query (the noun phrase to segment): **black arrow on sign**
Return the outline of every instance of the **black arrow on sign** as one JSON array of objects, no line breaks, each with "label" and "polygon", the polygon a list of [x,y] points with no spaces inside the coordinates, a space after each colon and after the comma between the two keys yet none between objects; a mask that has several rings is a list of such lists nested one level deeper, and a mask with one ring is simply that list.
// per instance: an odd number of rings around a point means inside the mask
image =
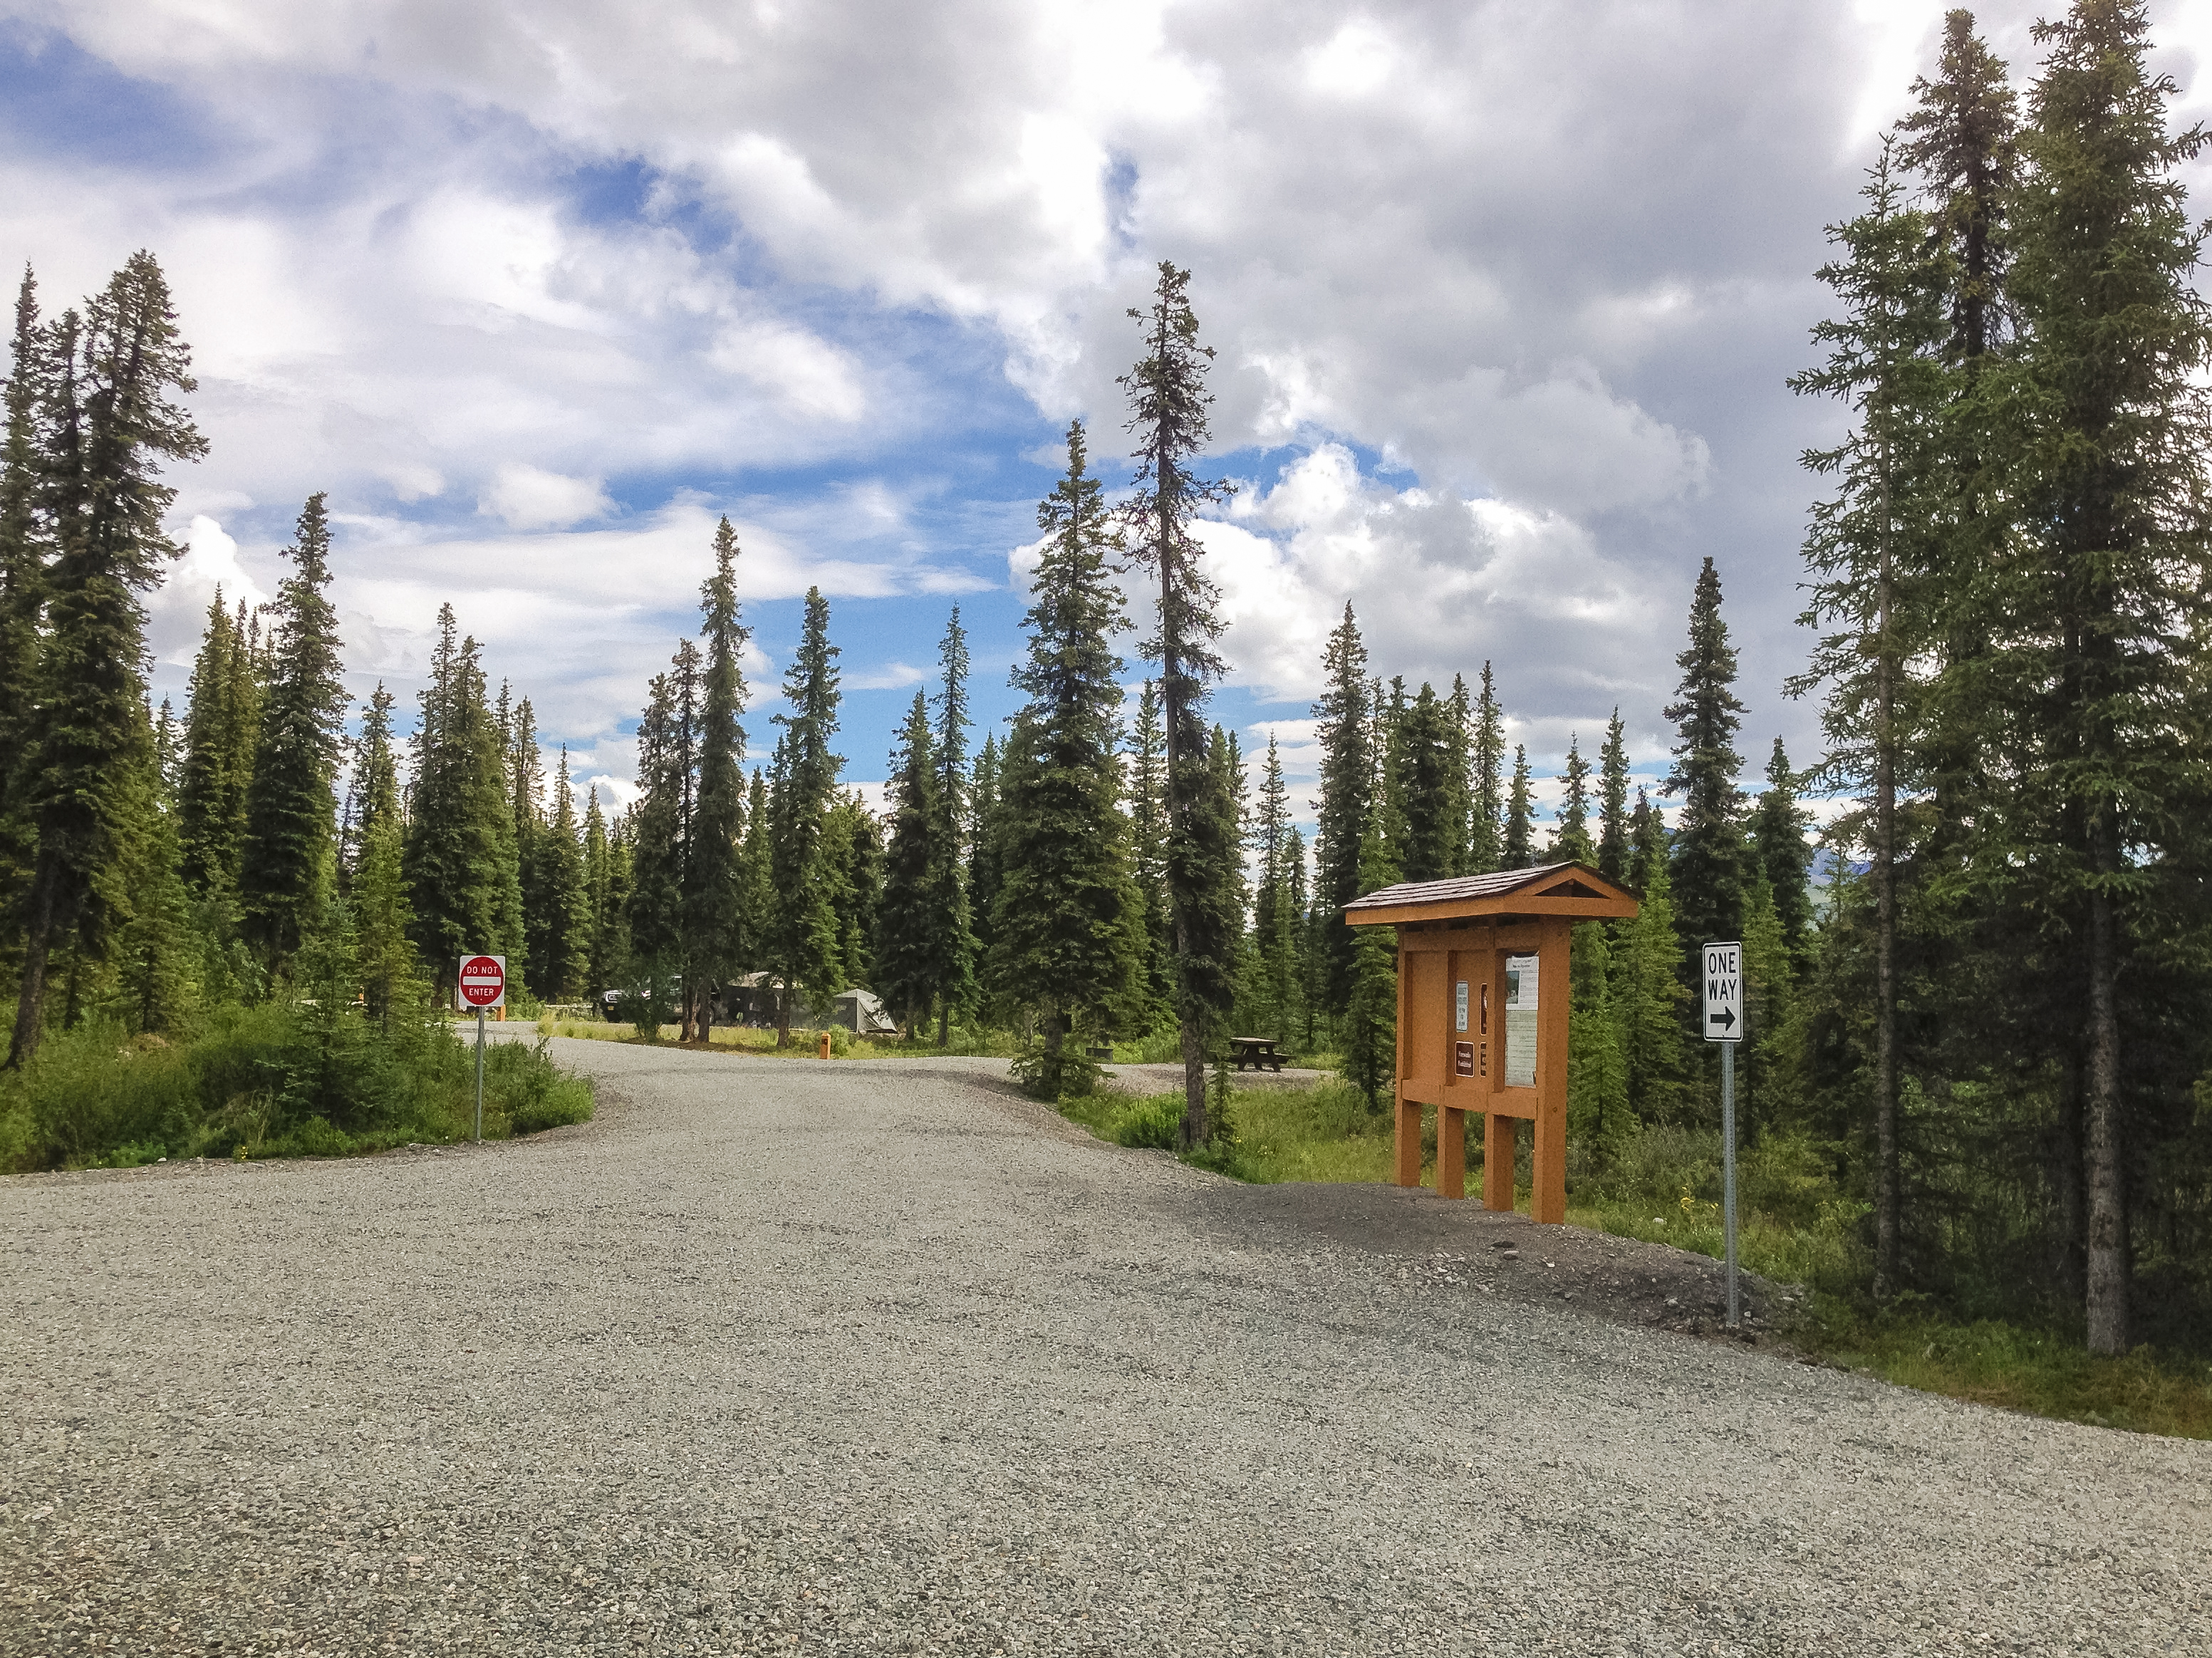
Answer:
[{"label": "black arrow on sign", "polygon": [[1720,1011],[1709,1015],[1709,1024],[1717,1023],[1725,1030],[1732,1029],[1736,1020],[1732,1009],[1723,1008]]}]

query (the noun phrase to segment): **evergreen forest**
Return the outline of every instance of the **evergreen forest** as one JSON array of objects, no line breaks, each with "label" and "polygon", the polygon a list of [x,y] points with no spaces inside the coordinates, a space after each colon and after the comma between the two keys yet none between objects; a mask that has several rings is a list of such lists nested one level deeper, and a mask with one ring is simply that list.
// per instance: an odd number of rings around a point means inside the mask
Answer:
[{"label": "evergreen forest", "polygon": [[[2212,1347],[2212,604],[2211,319],[2193,284],[2203,244],[2176,175],[2205,137],[2175,129],[2141,4],[2077,0],[2021,85],[1958,10],[1819,273],[1832,299],[1792,387],[1844,416],[1834,445],[1805,455],[1802,567],[1804,669],[1784,689],[1818,711],[1817,753],[1747,730],[1720,569],[1708,558],[1685,593],[1674,696],[1577,734],[1543,812],[1506,683],[1473,656],[1447,686],[1385,673],[1347,604],[1322,658],[1317,793],[1295,799],[1275,740],[1251,751],[1210,710],[1236,650],[1197,527],[1231,493],[1207,469],[1211,362],[1182,269],[1162,264],[1122,381],[1129,485],[1109,494],[1079,421],[1043,501],[1012,720],[978,732],[961,612],[944,616],[936,671],[900,725],[880,812],[847,781],[830,604],[810,590],[774,720],[750,725],[739,538],[726,518],[700,554],[697,624],[641,691],[635,800],[617,811],[542,744],[527,689],[489,682],[479,644],[448,604],[415,707],[380,687],[356,708],[344,687],[326,498],[306,495],[274,602],[210,605],[184,708],[149,704],[143,600],[171,559],[167,472],[200,457],[189,349],[159,263],[140,252],[82,306],[49,315],[27,271],[15,313],[0,483],[0,985],[13,994],[0,1155],[13,1168],[368,1148],[454,1135],[465,1061],[447,1018],[463,952],[504,954],[517,1005],[616,1005],[647,1037],[704,1042],[739,981],[762,989],[779,1045],[797,1045],[841,992],[872,990],[915,1048],[1003,1048],[1044,1097],[1085,1094],[1108,1046],[1182,1067],[1173,1142],[1193,1153],[1234,1136],[1209,1077],[1230,1035],[1263,1035],[1337,1072],[1381,1119],[1395,1069],[1395,945],[1383,929],[1345,927],[1341,907],[1378,887],[1578,859],[1640,895],[1637,918],[1577,927],[1572,963],[1570,1181],[1590,1193],[1658,1141],[1717,1129],[1719,1064],[1692,1016],[1698,946],[1741,938],[1750,995],[1737,1097],[1746,1145],[1819,1196],[1867,1297],[2055,1328],[2100,1353]],[[574,1121],[589,1106],[538,1049],[514,1046],[492,1081],[499,1133]],[[1672,731],[1666,755],[1632,755],[1631,728]]]}]

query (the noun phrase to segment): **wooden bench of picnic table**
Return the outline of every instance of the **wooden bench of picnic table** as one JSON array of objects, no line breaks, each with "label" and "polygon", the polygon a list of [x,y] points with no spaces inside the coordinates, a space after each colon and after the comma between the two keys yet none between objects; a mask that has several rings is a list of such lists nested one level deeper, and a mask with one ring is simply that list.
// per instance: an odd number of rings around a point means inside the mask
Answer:
[{"label": "wooden bench of picnic table", "polygon": [[1282,1067],[1281,1057],[1278,1050],[1278,1041],[1273,1037],[1231,1037],[1230,1043],[1236,1070],[1241,1072],[1249,1066],[1255,1070],[1264,1066],[1279,1073]]}]

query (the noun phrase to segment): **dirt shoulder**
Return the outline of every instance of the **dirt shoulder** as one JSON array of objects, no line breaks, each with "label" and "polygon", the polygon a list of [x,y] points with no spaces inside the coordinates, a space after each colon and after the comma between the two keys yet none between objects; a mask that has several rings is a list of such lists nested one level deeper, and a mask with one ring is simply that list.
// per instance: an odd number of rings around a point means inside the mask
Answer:
[{"label": "dirt shoulder", "polygon": [[[1522,1214],[1490,1212],[1476,1199],[1445,1200],[1429,1189],[1382,1185],[1288,1183],[1254,1187],[1224,1181],[1197,1199],[1212,1221],[1257,1244],[1295,1248],[1318,1240],[1390,1259],[1401,1277],[1440,1292],[1576,1309],[1614,1323],[1725,1338],[1725,1271],[1721,1262],[1692,1252],[1569,1225],[1540,1226]],[[1784,1350],[1798,1308],[1798,1291],[1741,1272],[1742,1332],[1730,1339]]]}]

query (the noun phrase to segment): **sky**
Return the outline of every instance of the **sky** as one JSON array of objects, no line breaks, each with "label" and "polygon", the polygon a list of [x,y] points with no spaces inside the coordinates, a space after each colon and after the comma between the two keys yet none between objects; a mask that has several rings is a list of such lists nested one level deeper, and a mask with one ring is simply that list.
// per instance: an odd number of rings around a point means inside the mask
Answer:
[{"label": "sky", "polygon": [[[1942,7],[1900,0],[1609,0],[1351,5],[1293,0],[939,0],[938,4],[540,0],[0,0],[0,264],[34,268],[49,312],[76,301],[141,246],[162,260],[195,357],[207,460],[173,473],[179,560],[149,606],[155,692],[179,701],[210,598],[269,597],[303,499],[328,491],[351,690],[387,683],[411,707],[444,600],[584,779],[625,799],[644,685],[696,622],[716,519],[738,529],[755,757],[766,754],[807,586],[827,594],[843,677],[846,778],[872,783],[957,604],[972,637],[975,709],[986,726],[1007,717],[1036,511],[1079,418],[1109,486],[1128,480],[1121,389],[1159,260],[1188,268],[1215,398],[1209,468],[1237,492],[1200,537],[1222,594],[1229,673],[1212,708],[1255,751],[1278,737],[1297,801],[1310,803],[1322,640],[1351,604],[1378,674],[1446,685],[1488,663],[1548,799],[1571,737],[1593,750],[1618,707],[1639,777],[1662,775],[1692,581],[1712,556],[1741,659],[1747,777],[1778,735],[1801,765],[1817,754],[1816,709],[1779,689],[1804,658],[1798,545],[1815,486],[1797,458],[1840,431],[1840,410],[1788,392],[1828,299],[1814,274],[1915,73],[1932,72]],[[2212,0],[2154,6],[2160,56],[2194,120]],[[1978,21],[2021,83],[2033,75],[2033,6],[1990,4]]]}]

